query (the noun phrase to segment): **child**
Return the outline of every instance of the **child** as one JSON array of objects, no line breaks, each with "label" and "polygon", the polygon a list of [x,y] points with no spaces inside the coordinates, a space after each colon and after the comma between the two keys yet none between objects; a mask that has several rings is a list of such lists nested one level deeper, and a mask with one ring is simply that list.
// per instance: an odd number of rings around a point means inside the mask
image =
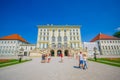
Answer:
[{"label": "child", "polygon": [[83,54],[83,61],[84,65],[83,69],[87,69],[88,68],[87,65],[87,60],[86,62],[87,58],[86,54]]}]

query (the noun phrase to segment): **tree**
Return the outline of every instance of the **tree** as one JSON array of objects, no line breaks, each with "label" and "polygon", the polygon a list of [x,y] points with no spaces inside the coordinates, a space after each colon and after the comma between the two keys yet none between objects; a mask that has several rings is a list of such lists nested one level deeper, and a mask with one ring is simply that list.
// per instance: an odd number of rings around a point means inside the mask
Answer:
[{"label": "tree", "polygon": [[115,37],[116,37],[120,38],[120,31],[116,32],[112,35]]}]

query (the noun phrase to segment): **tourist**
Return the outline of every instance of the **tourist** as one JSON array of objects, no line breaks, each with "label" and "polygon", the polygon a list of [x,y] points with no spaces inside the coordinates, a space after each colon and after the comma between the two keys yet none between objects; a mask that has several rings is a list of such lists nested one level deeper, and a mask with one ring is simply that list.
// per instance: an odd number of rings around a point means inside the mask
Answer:
[{"label": "tourist", "polygon": [[88,68],[87,65],[87,58],[86,54],[83,54],[83,58],[84,68],[82,69],[86,70]]},{"label": "tourist", "polygon": [[98,54],[94,53],[94,60],[97,61],[96,55]]},{"label": "tourist", "polygon": [[42,54],[42,59],[41,63],[45,63],[45,54]]},{"label": "tourist", "polygon": [[45,61],[46,63],[48,59],[48,55],[46,54],[45,54]]},{"label": "tourist", "polygon": [[81,68],[82,66],[82,70],[84,68],[83,63],[83,56],[82,52],[80,52],[79,57],[79,67]]},{"label": "tourist", "polygon": [[47,62],[49,63],[51,59],[51,54],[48,54],[48,61]]},{"label": "tourist", "polygon": [[60,52],[61,62],[63,62],[63,54],[61,53]]}]

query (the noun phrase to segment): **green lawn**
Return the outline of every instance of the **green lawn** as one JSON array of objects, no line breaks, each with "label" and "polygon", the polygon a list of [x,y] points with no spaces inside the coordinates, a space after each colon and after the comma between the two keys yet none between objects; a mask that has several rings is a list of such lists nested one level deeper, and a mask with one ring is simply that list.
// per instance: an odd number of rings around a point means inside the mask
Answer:
[{"label": "green lawn", "polygon": [[92,58],[87,59],[91,61],[102,63],[114,66],[120,67],[120,58],[97,58],[97,61],[96,61]]},{"label": "green lawn", "polygon": [[27,61],[31,61],[29,60],[22,60],[20,63],[19,60],[15,59],[0,59],[0,68],[3,67],[12,65],[22,63]]}]

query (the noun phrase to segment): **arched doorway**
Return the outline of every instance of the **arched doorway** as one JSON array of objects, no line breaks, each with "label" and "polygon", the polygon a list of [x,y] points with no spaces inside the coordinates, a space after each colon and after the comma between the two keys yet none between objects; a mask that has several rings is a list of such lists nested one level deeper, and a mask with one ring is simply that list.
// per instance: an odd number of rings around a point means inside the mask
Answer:
[{"label": "arched doorway", "polygon": [[54,50],[51,50],[50,52],[52,57],[53,55],[54,57]]},{"label": "arched doorway", "polygon": [[64,53],[65,56],[68,56],[69,55],[68,50],[65,50]]},{"label": "arched doorway", "polygon": [[57,56],[59,56],[62,52],[63,51],[59,50],[57,52]]}]

